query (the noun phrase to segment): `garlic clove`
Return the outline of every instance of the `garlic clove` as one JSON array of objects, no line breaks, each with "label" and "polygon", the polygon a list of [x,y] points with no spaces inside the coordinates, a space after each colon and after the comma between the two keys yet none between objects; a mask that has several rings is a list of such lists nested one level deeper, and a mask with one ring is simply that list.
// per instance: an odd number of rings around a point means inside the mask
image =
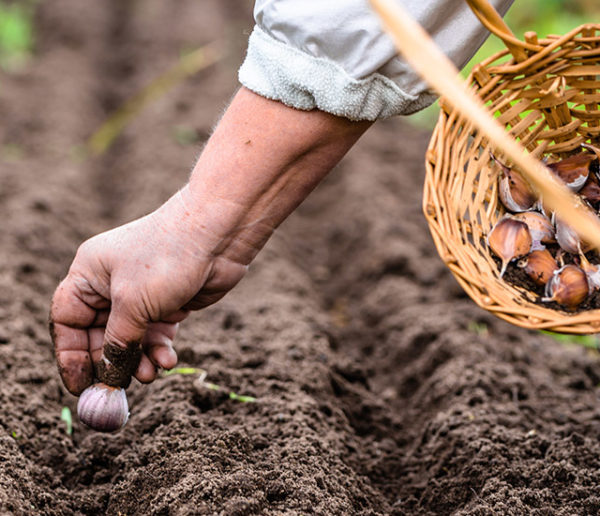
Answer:
[{"label": "garlic clove", "polygon": [[591,174],[588,180],[583,187],[578,193],[582,198],[591,203],[595,203],[600,202],[600,185],[597,179],[593,176]]},{"label": "garlic clove", "polygon": [[487,243],[493,253],[502,260],[502,265],[500,273],[500,278],[504,275],[508,263],[529,253],[532,243],[532,239],[527,226],[524,222],[513,220],[510,216],[502,219],[493,227],[488,236]]},{"label": "garlic clove", "polygon": [[79,399],[77,407],[77,412],[80,419],[85,425],[95,430],[103,432],[112,432],[118,430],[124,426],[128,420],[129,414],[127,398],[125,390],[119,387],[112,387],[102,383],[95,383],[83,391]]},{"label": "garlic clove", "polygon": [[542,302],[549,302],[554,301],[570,310],[574,310],[585,300],[589,293],[589,286],[586,274],[582,269],[574,265],[570,264],[564,266],[555,272],[550,280],[546,285],[545,293],[546,297],[542,298]]},{"label": "garlic clove", "polygon": [[533,208],[537,201],[537,196],[529,184],[522,175],[501,163],[494,155],[490,153],[492,158],[501,168],[502,172],[499,177],[498,187],[499,189],[499,197],[503,205],[511,212],[521,212],[529,210]]},{"label": "garlic clove", "polygon": [[590,177],[594,176],[595,178],[600,179],[600,148],[590,144],[584,143],[580,146],[593,153],[597,158],[590,163]]},{"label": "garlic clove", "polygon": [[582,252],[580,255],[580,266],[585,273],[586,273],[590,290],[600,289],[600,266],[595,264],[591,264],[586,257]]},{"label": "garlic clove", "polygon": [[594,154],[586,153],[580,153],[554,163],[548,164],[547,167],[558,177],[565,183],[568,188],[575,192],[579,191],[585,184],[589,176],[592,163],[597,159]]},{"label": "garlic clove", "polygon": [[548,218],[553,224],[554,212],[549,207],[544,204],[543,197],[540,195],[537,202],[535,204],[532,209],[539,212]]},{"label": "garlic clove", "polygon": [[583,248],[582,243],[577,233],[569,226],[559,218],[556,216],[556,229],[555,234],[556,240],[560,247],[565,251],[572,254],[579,254]]},{"label": "garlic clove", "polygon": [[546,285],[549,280],[553,277],[554,272],[558,270],[559,267],[556,261],[548,250],[544,249],[545,250],[535,250],[521,260],[518,264],[535,283],[541,286]]},{"label": "garlic clove", "polygon": [[538,249],[540,250],[546,248],[541,244],[551,243],[555,243],[555,234],[553,225],[549,218],[542,214],[534,211],[528,211],[513,215],[512,218],[525,223],[528,227],[532,238],[532,247],[534,250]]}]

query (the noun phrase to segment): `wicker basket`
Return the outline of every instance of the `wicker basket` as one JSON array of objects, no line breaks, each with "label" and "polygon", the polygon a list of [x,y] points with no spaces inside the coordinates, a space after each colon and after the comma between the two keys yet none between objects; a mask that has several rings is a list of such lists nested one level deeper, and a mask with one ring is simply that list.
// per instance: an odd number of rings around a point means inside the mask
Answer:
[{"label": "wicker basket", "polygon": [[[469,296],[481,307],[518,326],[534,329],[545,329],[565,333],[594,333],[600,331],[600,310],[571,313],[555,310],[536,303],[534,295],[500,279],[497,265],[485,243],[485,236],[505,211],[497,198],[498,169],[489,159],[489,150],[499,151],[441,97],[441,112],[427,152],[423,208],[439,254]],[[527,33],[524,43],[515,38],[500,17],[486,1],[467,0],[485,26],[505,41],[507,49],[492,56],[473,68],[468,83],[487,108],[509,133],[536,157],[551,156],[561,158],[579,151],[581,143],[588,142],[597,145],[600,140],[600,25],[585,24],[563,36],[549,36],[539,41],[535,33]]]}]

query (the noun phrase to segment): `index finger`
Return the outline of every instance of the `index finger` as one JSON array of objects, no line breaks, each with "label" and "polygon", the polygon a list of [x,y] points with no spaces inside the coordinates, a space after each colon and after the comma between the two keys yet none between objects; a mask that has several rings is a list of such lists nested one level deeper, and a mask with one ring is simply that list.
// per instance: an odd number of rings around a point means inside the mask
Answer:
[{"label": "index finger", "polygon": [[54,346],[59,373],[64,384],[68,391],[77,396],[93,382],[93,368],[89,353],[89,340],[87,330],[72,328],[68,326],[50,321],[50,331]]},{"label": "index finger", "polygon": [[67,276],[58,287],[53,297],[51,307],[49,324],[60,376],[66,388],[74,395],[78,395],[92,383],[94,375],[89,350],[89,338],[87,328],[93,325],[98,313],[95,307],[90,306],[89,301],[94,302],[98,308],[106,306],[106,302],[99,299],[95,300],[86,299],[71,276]]}]

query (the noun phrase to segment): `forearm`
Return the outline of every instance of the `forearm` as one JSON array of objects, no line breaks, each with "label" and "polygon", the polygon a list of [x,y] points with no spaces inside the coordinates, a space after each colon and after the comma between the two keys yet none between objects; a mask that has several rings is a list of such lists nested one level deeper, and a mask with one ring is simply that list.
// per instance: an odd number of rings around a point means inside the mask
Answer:
[{"label": "forearm", "polygon": [[259,96],[242,87],[235,97],[196,164],[189,183],[183,193],[187,208],[196,221],[202,221],[197,229],[209,252],[243,264],[248,264],[264,244],[277,226],[297,207],[343,156],[369,126],[370,122],[354,122],[318,111],[299,111]]},{"label": "forearm", "polygon": [[188,184],[160,208],[146,216],[87,240],[79,249],[67,276],[56,290],[52,303],[51,324],[59,370],[68,389],[78,396],[96,377],[110,385],[127,386],[139,360],[135,375],[143,383],[156,378],[156,367],[170,368],[176,364],[176,356],[171,346],[178,324],[192,310],[200,309],[221,299],[243,277],[247,266],[275,229],[311,191],[368,127],[369,123],[355,123],[320,112],[302,112],[268,100],[242,89],[235,97],[199,159]]}]

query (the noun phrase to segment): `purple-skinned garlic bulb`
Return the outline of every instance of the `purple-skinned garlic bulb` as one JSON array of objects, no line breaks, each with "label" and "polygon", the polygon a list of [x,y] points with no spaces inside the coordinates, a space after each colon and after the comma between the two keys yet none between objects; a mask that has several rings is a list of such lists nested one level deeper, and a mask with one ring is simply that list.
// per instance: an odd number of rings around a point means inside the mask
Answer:
[{"label": "purple-skinned garlic bulb", "polygon": [[127,422],[129,415],[127,397],[124,389],[107,385],[103,383],[95,383],[83,391],[79,399],[77,407],[77,412],[80,419],[84,424],[94,430],[102,432],[113,432],[122,428]]}]

